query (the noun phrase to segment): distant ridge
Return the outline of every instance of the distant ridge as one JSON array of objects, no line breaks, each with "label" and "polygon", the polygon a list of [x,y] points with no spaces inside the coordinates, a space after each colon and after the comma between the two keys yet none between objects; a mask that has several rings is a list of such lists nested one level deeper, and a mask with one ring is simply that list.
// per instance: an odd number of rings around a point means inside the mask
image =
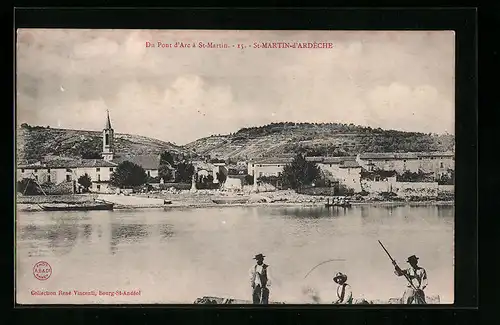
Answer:
[{"label": "distant ridge", "polygon": [[314,155],[327,155],[334,156],[355,155],[362,152],[414,152],[437,151],[448,151],[453,149],[455,139],[453,135],[440,135],[390,130],[337,123],[303,123],[281,122],[257,127],[243,128],[236,132],[228,135],[219,135],[202,138],[183,146],[201,155],[211,155],[217,157],[242,159],[293,154],[299,151],[308,152]]},{"label": "distant ridge", "polygon": [[[17,159],[18,163],[39,160],[48,155],[66,157],[79,158],[87,156],[98,155],[102,152],[102,132],[98,131],[78,130],[24,125],[17,128],[17,149]],[[115,133],[115,151],[119,154],[137,155],[152,154],[159,154],[166,150],[175,153],[189,155],[189,152],[182,148],[171,143],[147,137],[129,134]]]},{"label": "distant ridge", "polygon": [[[350,156],[365,152],[409,152],[448,151],[453,149],[455,139],[453,135],[441,135],[399,131],[335,123],[301,123],[281,122],[257,127],[243,128],[236,132],[226,135],[215,135],[199,139],[184,146],[178,146],[171,143],[143,136],[119,133],[115,134],[115,151],[119,154],[136,155],[159,154],[164,151],[187,156],[208,156],[224,158],[244,159],[279,156],[289,156],[299,152],[306,152],[311,155]],[[79,130],[23,125],[17,128],[17,163],[38,160],[48,155],[67,157],[82,157],[86,155],[99,155],[102,149],[102,133],[98,131]]]}]

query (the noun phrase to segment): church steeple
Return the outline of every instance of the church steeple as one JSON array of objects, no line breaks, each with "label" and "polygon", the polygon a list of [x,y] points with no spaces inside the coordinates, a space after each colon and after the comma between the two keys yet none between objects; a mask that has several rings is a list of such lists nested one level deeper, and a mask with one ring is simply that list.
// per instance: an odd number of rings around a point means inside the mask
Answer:
[{"label": "church steeple", "polygon": [[109,115],[109,111],[107,109],[107,116],[105,128],[103,130],[103,150],[102,155],[103,159],[109,161],[113,160],[114,156],[113,144],[114,130],[112,129]]},{"label": "church steeple", "polygon": [[112,129],[109,115],[109,110],[107,110],[107,117],[105,129]]}]

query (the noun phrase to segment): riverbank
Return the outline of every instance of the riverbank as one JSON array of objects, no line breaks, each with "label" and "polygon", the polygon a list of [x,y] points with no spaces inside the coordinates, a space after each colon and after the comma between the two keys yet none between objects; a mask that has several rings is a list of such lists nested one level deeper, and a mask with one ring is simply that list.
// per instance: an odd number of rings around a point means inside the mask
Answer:
[{"label": "riverbank", "polygon": [[[291,206],[308,207],[322,206],[326,203],[327,197],[298,194],[292,191],[279,191],[259,193],[238,194],[234,194],[223,192],[205,191],[201,190],[197,192],[163,193],[127,195],[103,194],[52,195],[50,196],[23,196],[19,195],[17,198],[17,211],[42,211],[39,204],[90,202],[96,199],[114,203],[114,209],[118,210],[143,209],[160,209],[164,208],[168,209],[183,208],[219,208],[231,206],[262,206],[285,207]],[[372,205],[379,206],[399,206],[454,205],[454,201],[434,200],[410,201],[355,200],[351,202],[352,206]],[[234,197],[249,198],[246,203],[217,204],[212,201],[215,198],[231,198]]]}]

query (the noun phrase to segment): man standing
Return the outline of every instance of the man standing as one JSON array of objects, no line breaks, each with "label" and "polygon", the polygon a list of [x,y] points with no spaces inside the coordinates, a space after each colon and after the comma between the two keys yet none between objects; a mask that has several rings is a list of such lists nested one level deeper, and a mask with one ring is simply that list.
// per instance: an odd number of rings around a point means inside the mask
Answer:
[{"label": "man standing", "polygon": [[336,304],[352,304],[353,300],[352,295],[352,291],[350,285],[346,283],[347,279],[347,275],[344,274],[340,272],[339,271],[333,279],[334,282],[338,284],[337,291],[337,295],[338,299],[333,303]]},{"label": "man standing", "polygon": [[428,284],[426,270],[418,265],[418,260],[419,258],[414,255],[408,257],[407,261],[411,266],[403,271],[394,261],[395,271],[396,276],[405,276],[413,285],[413,286],[409,283],[403,295],[403,304],[426,304],[424,291]]},{"label": "man standing", "polygon": [[256,263],[250,270],[250,276],[251,286],[253,290],[252,299],[254,304],[269,304],[269,291],[270,281],[268,265],[264,264],[264,255],[259,254],[254,257]]}]

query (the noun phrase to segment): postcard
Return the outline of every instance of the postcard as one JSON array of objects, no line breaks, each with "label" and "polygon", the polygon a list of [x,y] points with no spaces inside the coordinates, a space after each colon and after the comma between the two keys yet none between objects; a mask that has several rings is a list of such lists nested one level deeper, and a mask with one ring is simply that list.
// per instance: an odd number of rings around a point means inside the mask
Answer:
[{"label": "postcard", "polygon": [[330,31],[18,29],[16,49],[16,198],[15,270],[16,302],[23,305],[56,304],[447,304],[454,303],[455,39],[454,31]]}]

